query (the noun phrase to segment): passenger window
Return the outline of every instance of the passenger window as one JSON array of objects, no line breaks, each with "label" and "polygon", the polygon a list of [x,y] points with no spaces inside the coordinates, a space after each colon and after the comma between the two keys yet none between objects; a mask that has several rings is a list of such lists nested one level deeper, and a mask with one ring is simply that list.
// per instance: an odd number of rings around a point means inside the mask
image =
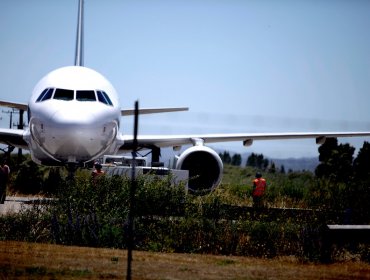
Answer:
[{"label": "passenger window", "polygon": [[98,100],[103,103],[108,105],[113,106],[113,104],[110,99],[108,95],[103,91],[97,91]]},{"label": "passenger window", "polygon": [[44,101],[50,99],[53,93],[54,89],[52,88],[48,88],[44,90],[37,99],[36,102],[39,102]]},{"label": "passenger window", "polygon": [[96,99],[95,92],[90,90],[78,90],[80,91],[76,91],[76,100],[81,101],[96,101]]},{"label": "passenger window", "polygon": [[73,100],[74,96],[74,91],[72,90],[60,89],[56,89],[55,92],[53,99],[63,100],[68,101]]}]

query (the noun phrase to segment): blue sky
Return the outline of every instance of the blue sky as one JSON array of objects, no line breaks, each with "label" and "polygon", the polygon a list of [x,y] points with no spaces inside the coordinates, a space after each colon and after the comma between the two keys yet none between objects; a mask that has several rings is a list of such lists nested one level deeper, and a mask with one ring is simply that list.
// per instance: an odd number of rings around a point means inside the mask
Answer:
[{"label": "blue sky", "polygon": [[[190,112],[140,117],[140,134],[173,134],[305,131],[335,131],[370,130],[370,32],[370,1],[308,1],[166,0],[108,0],[85,0],[85,66],[95,69],[109,79],[119,93],[123,108],[131,108],[137,99],[141,107],[190,106]],[[0,98],[18,102],[27,102],[34,86],[48,72],[59,67],[73,64],[76,32],[77,0],[50,1],[44,0],[1,0],[0,5],[0,73],[2,90]],[[242,147],[241,143],[222,143],[211,146],[238,152],[258,152],[270,157],[287,157],[318,156],[314,140],[284,141],[260,141],[247,148]],[[132,119],[124,117],[122,132],[132,133]],[[339,139],[360,148],[364,140],[370,140],[362,138],[357,140]],[[2,114],[1,126],[8,127],[9,120],[7,114]]]}]

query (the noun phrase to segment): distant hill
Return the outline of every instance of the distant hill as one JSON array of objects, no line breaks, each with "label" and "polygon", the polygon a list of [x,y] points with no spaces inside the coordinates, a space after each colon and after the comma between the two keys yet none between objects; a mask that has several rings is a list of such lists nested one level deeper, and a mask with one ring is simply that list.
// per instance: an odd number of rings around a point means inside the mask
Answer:
[{"label": "distant hill", "polygon": [[[283,164],[286,172],[290,170],[295,171],[300,171],[305,170],[313,172],[319,163],[318,158],[315,157],[311,158],[293,158],[279,159],[269,158],[268,155],[264,155],[269,161],[273,161],[275,164],[278,171]],[[169,166],[173,161],[175,154],[179,154],[178,152],[174,153],[172,149],[168,148],[161,149],[161,161],[164,162],[165,166]],[[241,153],[242,158],[242,162],[241,166],[245,166],[247,159],[251,153]],[[225,150],[216,150],[217,153],[223,153]],[[229,150],[231,156],[236,153]]]},{"label": "distant hill", "polygon": [[[305,158],[289,158],[283,159],[269,158],[268,155],[264,155],[265,159],[266,158],[270,161],[274,162],[277,170],[279,170],[281,166],[284,166],[286,173],[290,170],[295,171],[300,171],[304,170],[314,172],[319,162],[318,158],[314,157],[310,158],[303,157]],[[245,153],[241,155],[242,157],[242,166],[245,166],[247,159],[250,155],[252,153]],[[229,152],[232,156],[234,153]]]},{"label": "distant hill", "polygon": [[269,160],[273,161],[278,169],[283,165],[285,169],[286,172],[290,170],[295,171],[300,171],[304,170],[314,172],[319,162],[318,158],[288,158],[286,159],[271,159]]}]

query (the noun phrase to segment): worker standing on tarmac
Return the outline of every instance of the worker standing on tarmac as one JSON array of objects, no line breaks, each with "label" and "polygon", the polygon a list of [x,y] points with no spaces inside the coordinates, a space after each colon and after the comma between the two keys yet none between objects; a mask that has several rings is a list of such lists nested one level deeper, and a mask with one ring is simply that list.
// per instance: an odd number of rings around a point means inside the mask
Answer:
[{"label": "worker standing on tarmac", "polygon": [[252,193],[253,201],[253,207],[260,208],[264,206],[264,204],[263,200],[267,186],[266,180],[263,177],[262,179],[262,174],[259,172],[257,172],[254,180],[253,181],[253,189]]},{"label": "worker standing on tarmac", "polygon": [[4,204],[6,197],[6,189],[9,176],[10,172],[10,169],[6,162],[6,159],[5,159],[1,162],[0,171],[0,204]]}]

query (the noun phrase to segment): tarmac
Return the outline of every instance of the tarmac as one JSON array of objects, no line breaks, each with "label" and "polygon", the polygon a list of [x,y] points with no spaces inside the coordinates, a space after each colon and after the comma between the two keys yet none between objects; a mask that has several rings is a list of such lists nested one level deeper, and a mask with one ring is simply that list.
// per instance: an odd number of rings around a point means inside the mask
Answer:
[{"label": "tarmac", "polygon": [[39,204],[39,205],[46,201],[50,200],[50,198],[36,197],[29,197],[11,196],[7,196],[5,201],[4,204],[0,204],[0,215],[7,215],[17,213],[21,211],[22,210],[31,209],[34,205],[35,204]]}]

